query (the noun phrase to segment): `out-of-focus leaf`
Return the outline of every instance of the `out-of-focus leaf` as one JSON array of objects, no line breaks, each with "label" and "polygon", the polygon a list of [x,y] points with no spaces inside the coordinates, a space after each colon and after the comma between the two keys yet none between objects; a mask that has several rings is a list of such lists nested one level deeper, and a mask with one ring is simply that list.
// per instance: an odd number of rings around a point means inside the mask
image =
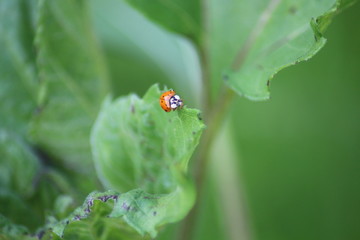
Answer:
[{"label": "out-of-focus leaf", "polygon": [[100,104],[108,90],[107,79],[101,55],[92,31],[87,6],[87,1],[74,1],[68,0],[60,1],[51,0],[47,1],[40,1],[39,8],[39,18],[36,36],[36,44],[38,51],[38,62],[39,74],[42,85],[39,97],[40,110],[33,127],[33,135],[36,142],[51,155],[61,159],[70,167],[80,172],[91,172],[92,166],[89,142],[90,129],[99,109]]},{"label": "out-of-focus leaf", "polygon": [[31,46],[32,39],[32,26],[28,24],[32,21],[31,20],[27,9],[27,5],[26,1],[16,0],[4,0],[0,2],[0,47],[1,51],[0,58],[0,123],[0,128],[6,128],[23,135],[26,131],[27,122],[35,108],[36,90],[37,85],[35,67],[35,59],[33,49]]},{"label": "out-of-focus leaf", "polygon": [[[293,0],[272,0],[268,1],[258,0],[253,1],[231,0],[224,2],[214,0],[206,1],[200,6],[199,1],[186,0],[179,3],[170,0],[156,1],[136,0],[138,1],[128,0],[131,5],[138,9],[150,19],[164,27],[188,37],[187,33],[182,30],[188,25],[182,19],[199,19],[195,21],[188,22],[197,31],[197,37],[202,40],[197,45],[203,53],[204,63],[209,65],[213,94],[217,93],[223,78],[227,85],[239,94],[253,100],[264,100],[269,98],[269,82],[277,72],[284,68],[302,61],[307,60],[317,53],[324,45],[326,41],[322,35],[334,16],[344,8],[353,4],[356,0],[324,0],[320,1],[304,0],[297,1]],[[190,11],[186,6],[198,6]],[[169,26],[169,22],[175,22],[176,26]],[[176,20],[165,17],[171,14]],[[197,43],[196,39],[190,34],[190,38]]]},{"label": "out-of-focus leaf", "polygon": [[[34,189],[35,182],[38,171],[40,167],[39,161],[27,144],[17,135],[10,132],[4,131],[0,129],[0,188],[6,188],[19,193],[24,196],[28,196],[32,194]],[[0,206],[0,209],[4,206]]]},{"label": "out-of-focus leaf", "polygon": [[[0,163],[0,190],[11,191],[15,194],[28,197],[33,193],[34,187],[34,183],[40,165],[38,160],[26,140],[27,125],[36,106],[35,102],[36,94],[36,83],[35,59],[33,49],[31,45],[33,38],[33,26],[31,25],[32,19],[29,8],[32,1],[13,0],[5,0],[0,2],[0,46],[1,50],[0,59]],[[0,211],[7,207],[1,204]]]},{"label": "out-of-focus leaf", "polygon": [[[98,175],[105,185],[120,192],[131,191],[119,196],[119,200],[124,202],[116,205],[111,216],[116,217],[122,216],[127,223],[143,235],[148,232],[153,238],[156,234],[156,227],[172,222],[177,221],[185,216],[192,206],[194,201],[194,190],[192,184],[186,177],[188,162],[198,142],[204,126],[198,115],[200,111],[184,107],[178,111],[167,113],[162,110],[159,105],[159,97],[161,93],[157,85],[153,85],[141,100],[135,94],[120,98],[113,102],[108,99],[104,104],[94,127],[91,138],[93,153]],[[126,206],[137,207],[138,211],[128,211]]]},{"label": "out-of-focus leaf", "polygon": [[155,22],[158,23],[170,31],[178,33],[188,37],[196,42],[200,41],[199,40],[199,35],[201,32],[201,14],[200,9],[201,5],[199,0],[155,0],[150,2],[145,0],[127,0],[127,2],[144,13],[145,17],[146,16]]},{"label": "out-of-focus leaf", "polygon": [[[230,38],[230,43],[223,44],[215,47],[213,57],[213,64],[218,66],[222,63],[219,61],[227,62],[223,67],[231,67],[232,69],[224,75],[226,83],[239,94],[253,100],[264,100],[269,98],[269,81],[277,72],[286,67],[308,59],[315,55],[324,45],[326,40],[322,35],[336,13],[341,10],[343,6],[340,1],[329,0],[321,1],[287,1],[273,0],[269,2],[258,1],[257,8],[254,8],[245,15],[238,15],[239,29],[243,30],[238,32],[237,37]],[[215,28],[214,35],[215,39],[221,39],[232,33],[229,32],[224,35],[224,29],[217,25],[221,28]],[[244,6],[234,1],[233,8],[236,9],[244,8]],[[245,18],[253,18],[253,24],[249,25]],[[219,68],[214,74],[219,75],[222,70]],[[217,9],[218,14],[222,14],[221,10]],[[224,18],[224,25],[228,20]]]},{"label": "out-of-focus leaf", "polygon": [[70,208],[71,210],[71,206],[74,202],[74,199],[71,197],[67,195],[61,195],[56,199],[55,203],[54,212],[55,210],[55,215],[59,218],[64,218],[70,213],[69,210]]},{"label": "out-of-focus leaf", "polygon": [[177,35],[170,33],[159,26],[143,17],[141,13],[131,7],[123,0],[91,0],[91,6],[93,19],[96,32],[101,42],[106,58],[112,82],[112,93],[116,96],[128,94],[130,92],[135,92],[141,95],[148,91],[148,86],[156,83],[168,85],[179,91],[184,99],[193,106],[195,106],[196,100],[200,100],[201,84],[201,77],[199,63],[197,57],[196,50],[190,42]]},{"label": "out-of-focus leaf", "polygon": [[2,215],[0,213],[0,239],[3,240],[37,240],[38,238],[31,236],[27,228],[23,226],[14,224],[12,223]]}]

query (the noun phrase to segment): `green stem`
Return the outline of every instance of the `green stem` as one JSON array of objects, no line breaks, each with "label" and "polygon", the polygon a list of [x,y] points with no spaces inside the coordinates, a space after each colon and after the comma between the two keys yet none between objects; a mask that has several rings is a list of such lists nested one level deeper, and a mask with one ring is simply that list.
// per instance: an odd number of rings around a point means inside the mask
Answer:
[{"label": "green stem", "polygon": [[205,175],[208,169],[209,155],[210,149],[221,127],[223,122],[227,115],[228,109],[232,100],[235,95],[234,91],[228,88],[225,88],[220,96],[219,100],[213,108],[207,118],[208,122],[208,127],[205,132],[199,147],[199,150],[196,156],[195,167],[195,180],[198,198],[194,207],[190,212],[188,216],[185,220],[179,235],[179,239],[186,240],[192,239],[195,227],[199,209],[199,205],[202,201]]}]

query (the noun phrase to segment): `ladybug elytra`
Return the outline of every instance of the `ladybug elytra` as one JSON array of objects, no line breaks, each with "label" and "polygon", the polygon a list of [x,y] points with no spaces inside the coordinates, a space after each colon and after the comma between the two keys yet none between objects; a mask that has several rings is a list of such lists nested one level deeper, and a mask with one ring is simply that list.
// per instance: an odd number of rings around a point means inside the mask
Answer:
[{"label": "ladybug elytra", "polygon": [[163,110],[167,112],[170,112],[171,110],[175,110],[179,108],[181,109],[183,106],[183,102],[179,95],[178,96],[174,90],[170,90],[165,92],[160,96],[160,105]]}]

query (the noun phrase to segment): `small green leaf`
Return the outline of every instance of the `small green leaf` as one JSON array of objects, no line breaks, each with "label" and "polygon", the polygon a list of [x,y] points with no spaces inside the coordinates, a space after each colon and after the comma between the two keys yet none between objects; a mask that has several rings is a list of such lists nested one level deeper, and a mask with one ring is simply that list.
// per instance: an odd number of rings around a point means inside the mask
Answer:
[{"label": "small green leaf", "polygon": [[[198,142],[205,125],[199,118],[199,111],[185,107],[178,111],[164,112],[159,105],[159,97],[161,93],[157,85],[153,85],[141,100],[135,94],[120,98],[113,102],[107,99],[104,104],[92,132],[91,140],[94,158],[98,174],[105,186],[120,192],[128,192],[120,196],[118,201],[124,201],[120,204],[115,205],[114,211],[110,216],[117,217],[123,216],[125,221],[143,235],[147,233],[155,237],[157,227],[170,222],[178,221],[186,215],[194,203],[194,191],[192,183],[186,178],[188,162]],[[141,208],[135,212],[125,211],[122,204]]]},{"label": "small green leaf", "polygon": [[108,92],[107,77],[100,52],[92,31],[87,6],[87,1],[75,1],[67,0],[62,1],[50,0],[39,2],[39,18],[36,35],[36,45],[38,49],[38,66],[40,78],[42,84],[39,95],[39,113],[33,124],[33,135],[36,142],[51,155],[64,161],[70,167],[80,172],[87,172],[92,170],[91,154],[89,142],[90,129],[104,97]]}]

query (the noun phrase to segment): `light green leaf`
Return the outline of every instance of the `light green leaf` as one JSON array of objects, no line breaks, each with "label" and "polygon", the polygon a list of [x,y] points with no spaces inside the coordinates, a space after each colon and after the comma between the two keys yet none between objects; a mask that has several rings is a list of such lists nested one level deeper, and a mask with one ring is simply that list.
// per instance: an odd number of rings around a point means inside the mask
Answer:
[{"label": "light green leaf", "polygon": [[[123,218],[119,217],[108,217],[113,213],[118,215],[122,211],[116,210],[116,206],[120,204],[120,209],[125,207],[125,197],[114,191],[108,191],[103,193],[95,192],[89,195],[82,206],[78,208],[67,218],[57,223],[51,224],[47,227],[52,229],[54,236],[58,236],[68,240],[73,239],[83,240],[90,239],[103,239],[110,240],[115,239],[148,239],[142,237],[132,228],[124,222]],[[130,206],[126,205],[126,209],[133,207],[133,212],[136,212],[135,205]]]},{"label": "light green leaf", "polygon": [[[267,1],[259,0],[250,1],[244,0],[229,0],[225,2],[216,0],[202,1],[201,7],[194,8],[190,12],[185,6],[195,5],[200,7],[200,0],[183,0],[179,5],[170,0],[156,1],[136,0],[138,1],[128,0],[131,5],[138,9],[150,19],[165,27],[186,37],[190,35],[182,30],[186,25],[180,16],[186,16],[190,19],[199,19],[195,21],[189,21],[189,25],[198,30],[195,37],[190,37],[199,48],[204,64],[208,65],[210,79],[212,86],[213,95],[217,94],[223,79],[229,87],[239,94],[253,100],[264,100],[269,98],[269,82],[277,72],[286,67],[308,59],[315,55],[324,45],[326,41],[322,35],[334,16],[343,9],[353,4],[356,0],[323,0],[319,1],[305,0],[271,0]],[[178,20],[169,21],[170,18],[165,18],[168,14],[172,14],[173,18]],[[168,27],[171,21],[177,22],[175,26]]]},{"label": "light green leaf", "polygon": [[92,166],[89,142],[90,129],[105,95],[108,91],[107,78],[100,52],[92,31],[87,6],[87,1],[75,1],[67,0],[61,1],[50,0],[39,2],[39,18],[36,36],[36,45],[38,49],[38,64],[40,79],[42,84],[39,97],[40,110],[33,126],[33,135],[36,142],[51,155],[64,161],[68,166],[80,172],[91,172]]},{"label": "light green leaf", "polygon": [[[153,85],[141,100],[135,94],[120,98],[111,103],[109,98],[104,103],[100,114],[93,129],[91,139],[94,158],[98,174],[105,186],[120,192],[128,192],[120,196],[118,201],[124,201],[120,204],[116,204],[111,217],[122,217],[131,226],[143,235],[147,233],[154,237],[156,233],[156,227],[171,222],[178,221],[186,215],[194,203],[194,190],[192,184],[186,176],[188,162],[198,142],[204,126],[198,115],[200,111],[185,107],[181,110],[168,113],[164,112],[159,105],[159,97],[161,93],[157,85]],[[124,205],[140,208],[138,212],[124,211]]]},{"label": "light green leaf", "polygon": [[[176,221],[184,217],[184,216],[192,205],[194,200],[194,193],[192,188],[189,184],[187,191],[187,196],[184,195],[184,189],[180,187],[170,194],[150,194],[140,189],[136,189],[123,194],[113,191],[91,193],[87,198],[82,206],[78,208],[67,218],[57,223],[48,226],[56,235],[68,239],[89,239],[91,235],[93,239],[105,239],[109,240],[114,239],[148,239],[156,237],[157,233],[156,228],[168,223]],[[191,190],[191,196],[189,195]]]},{"label": "light green leaf", "polygon": [[[239,94],[253,100],[264,100],[270,98],[269,87],[269,82],[277,72],[286,67],[309,59],[313,56],[324,46],[326,39],[322,36],[326,28],[330,23],[335,13],[341,10],[342,5],[334,0],[312,1],[305,0],[301,1],[290,1],[272,0],[268,3],[259,3],[257,10],[255,8],[246,15],[250,19],[249,14],[252,14],[252,24],[246,23],[244,16],[238,18],[239,22],[239,29],[244,29],[239,34],[224,45],[214,47],[214,56],[213,63],[218,64],[219,59],[223,59],[226,64],[222,67],[231,69],[223,74],[226,84],[233,89]],[[224,38],[224,31],[219,24],[214,30],[214,38],[219,39]],[[234,2],[233,9],[240,9],[245,6]],[[214,74],[219,75],[223,70],[219,68]],[[227,24],[226,20],[221,24]]]}]

